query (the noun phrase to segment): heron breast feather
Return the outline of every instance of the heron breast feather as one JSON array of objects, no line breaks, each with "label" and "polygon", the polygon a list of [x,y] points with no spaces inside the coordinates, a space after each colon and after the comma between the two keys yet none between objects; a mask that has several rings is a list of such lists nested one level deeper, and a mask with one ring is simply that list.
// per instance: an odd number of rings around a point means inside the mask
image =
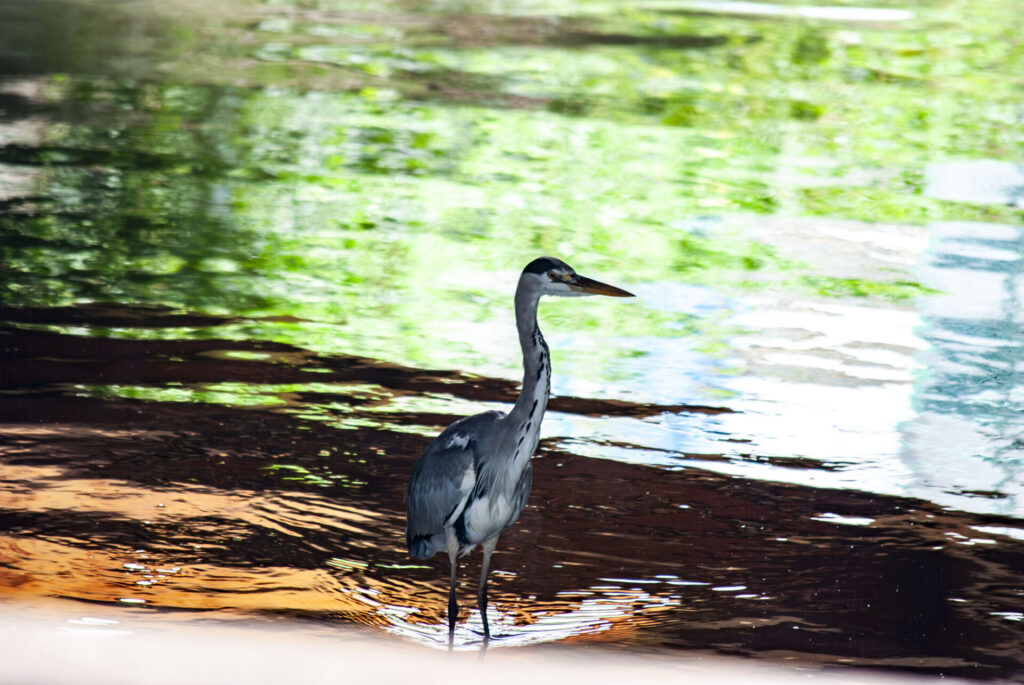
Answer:
[{"label": "heron breast feather", "polygon": [[467,531],[473,541],[486,539],[505,528],[509,523],[513,515],[512,502],[506,497],[500,495],[495,497],[487,496],[475,500],[470,504],[465,513]]}]

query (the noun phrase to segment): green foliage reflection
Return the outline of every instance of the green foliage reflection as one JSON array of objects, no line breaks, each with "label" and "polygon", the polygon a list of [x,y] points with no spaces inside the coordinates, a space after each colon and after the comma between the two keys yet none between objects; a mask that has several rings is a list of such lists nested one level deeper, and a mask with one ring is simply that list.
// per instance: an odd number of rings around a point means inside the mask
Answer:
[{"label": "green foliage reflection", "polygon": [[[825,274],[801,258],[801,245],[768,244],[756,235],[760,216],[776,215],[912,224],[954,220],[1020,222],[1019,206],[949,202],[928,197],[922,178],[935,158],[1012,159],[1022,144],[1016,74],[1024,72],[1021,19],[1012,0],[911,7],[880,20],[807,18],[799,7],[764,4],[755,17],[724,5],[720,11],[653,4],[551,2],[530,5],[530,11],[503,15],[475,6],[379,4],[372,19],[345,6],[321,2],[317,11],[237,0],[215,7],[146,8],[136,25],[128,5],[41,1],[27,16],[40,27],[30,42],[8,31],[19,50],[62,58],[6,65],[37,84],[36,100],[12,96],[8,128],[41,120],[32,137],[9,137],[0,150],[0,163],[32,188],[0,198],[0,300],[7,305],[59,305],[88,301],[152,304],[248,318],[216,334],[267,337],[325,351],[337,349],[416,362],[439,362],[433,321],[469,321],[481,331],[494,331],[518,266],[539,253],[556,253],[626,284],[691,283],[731,295],[768,286],[809,296],[904,301],[926,292],[907,274]],[[683,314],[639,306],[626,321],[606,309],[552,310],[575,325],[618,335],[670,335],[693,323]],[[73,40],[56,10],[70,9],[87,32]],[[707,315],[700,344],[712,350],[719,321]],[[453,358],[473,350],[467,341],[449,350]]]}]

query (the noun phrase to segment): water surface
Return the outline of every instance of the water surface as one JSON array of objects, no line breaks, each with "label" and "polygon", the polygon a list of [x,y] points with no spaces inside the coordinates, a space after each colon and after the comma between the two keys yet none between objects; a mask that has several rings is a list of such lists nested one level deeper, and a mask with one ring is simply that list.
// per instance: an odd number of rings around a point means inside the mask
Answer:
[{"label": "water surface", "polygon": [[[520,370],[510,300],[520,268],[538,254],[558,254],[584,273],[636,292],[636,301],[545,301],[540,320],[553,353],[554,380],[529,506],[495,555],[490,622],[499,647],[565,642],[894,668],[981,678],[1020,677],[1024,588],[1024,424],[1020,417],[1022,202],[1021,16],[1011,1],[868,7],[754,3],[429,3],[256,2],[147,4],[40,2],[0,7],[0,584],[5,599],[64,598],[73,621],[93,601],[177,619],[304,617],[314,631],[357,622],[407,641],[444,647],[445,561],[414,562],[404,553],[402,492],[414,462],[431,437],[455,418],[514,402]],[[479,645],[480,619],[469,607],[479,561],[473,556],[462,567],[460,648]]]}]

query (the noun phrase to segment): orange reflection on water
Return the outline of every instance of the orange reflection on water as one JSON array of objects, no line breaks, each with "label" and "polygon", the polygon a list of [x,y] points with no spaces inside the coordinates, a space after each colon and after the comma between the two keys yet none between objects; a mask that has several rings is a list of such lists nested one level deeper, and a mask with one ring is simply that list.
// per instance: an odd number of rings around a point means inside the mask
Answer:
[{"label": "orange reflection on water", "polygon": [[328,571],[322,569],[268,568],[232,568],[207,564],[176,566],[163,562],[160,553],[143,553],[137,550],[89,550],[55,542],[22,537],[0,536],[0,579],[4,596],[15,598],[63,597],[89,601],[130,604],[162,608],[251,611],[372,613],[372,608],[348,594]]}]

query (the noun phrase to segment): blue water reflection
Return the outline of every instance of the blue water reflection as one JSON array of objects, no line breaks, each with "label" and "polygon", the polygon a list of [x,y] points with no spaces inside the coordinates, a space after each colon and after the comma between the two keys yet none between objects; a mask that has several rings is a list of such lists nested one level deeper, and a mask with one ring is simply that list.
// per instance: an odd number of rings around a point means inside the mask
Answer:
[{"label": "blue water reflection", "polygon": [[[1019,515],[1024,509],[1024,417],[1019,409],[1024,395],[1024,311],[1020,308],[1024,287],[1024,239],[1019,228],[1004,225],[972,223],[947,223],[935,225],[933,243],[922,270],[929,281],[946,292],[926,299],[919,305],[923,324],[920,334],[930,345],[922,357],[928,367],[914,388],[918,416],[904,427],[906,446],[904,457],[922,488],[932,492],[932,499],[953,505]],[[962,500],[968,498],[976,500],[967,506]]]}]

